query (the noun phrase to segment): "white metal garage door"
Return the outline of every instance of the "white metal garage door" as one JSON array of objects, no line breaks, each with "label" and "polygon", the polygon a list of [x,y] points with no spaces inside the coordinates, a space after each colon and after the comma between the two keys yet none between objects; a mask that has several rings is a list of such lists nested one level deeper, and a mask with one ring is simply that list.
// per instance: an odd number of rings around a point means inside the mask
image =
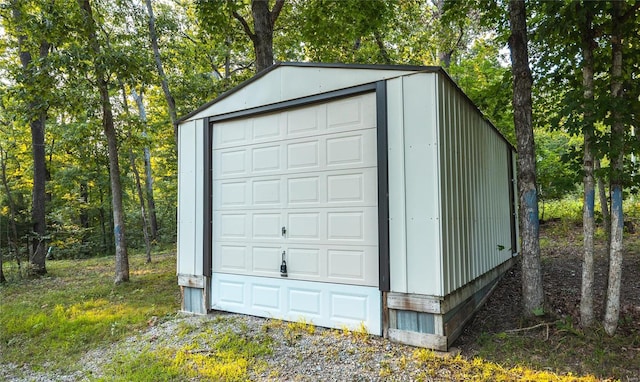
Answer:
[{"label": "white metal garage door", "polygon": [[[213,264],[212,307],[216,309],[288,320],[303,319],[327,327],[357,327],[363,322],[371,333],[380,334],[381,297],[378,288],[378,238],[376,130],[375,93],[371,93],[306,107],[213,124]],[[281,277],[280,268],[283,256],[287,263],[288,277]]]}]

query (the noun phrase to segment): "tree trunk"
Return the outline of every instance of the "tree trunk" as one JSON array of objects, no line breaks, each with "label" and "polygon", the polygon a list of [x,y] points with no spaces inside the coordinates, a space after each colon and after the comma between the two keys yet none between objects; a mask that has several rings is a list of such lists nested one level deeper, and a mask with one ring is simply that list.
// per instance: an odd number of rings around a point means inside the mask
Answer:
[{"label": "tree trunk", "polygon": [[[597,184],[599,196],[600,205],[603,221],[602,223],[604,232],[606,237],[606,250],[608,254],[610,246],[610,235],[611,231],[610,216],[610,212],[607,193],[606,184],[603,176],[598,174],[597,179]],[[601,167],[599,159],[595,159],[594,165],[595,171],[599,171]]]},{"label": "tree trunk", "polygon": [[147,220],[146,215],[144,198],[138,170],[136,164],[135,157],[132,150],[129,150],[130,165],[134,174],[136,185],[137,194],[138,196],[140,205],[142,220],[143,235],[145,243],[146,255],[146,263],[151,263],[151,246],[150,239],[147,227]]},{"label": "tree trunk", "polygon": [[46,192],[45,188],[46,176],[46,161],[44,145],[44,133],[46,117],[46,112],[42,112],[36,120],[32,120],[30,124],[32,140],[32,151],[34,162],[34,171],[32,199],[32,208],[31,215],[33,226],[33,232],[35,235],[32,240],[33,253],[30,259],[30,273],[34,275],[43,275],[47,273],[46,268],[46,243],[45,239],[46,231],[46,217],[45,204]]},{"label": "tree trunk", "polygon": [[607,334],[614,335],[618,325],[620,306],[620,298],[623,252],[623,234],[624,222],[622,201],[624,150],[625,132],[621,114],[615,100],[620,100],[623,96],[623,87],[622,70],[623,52],[621,22],[623,2],[620,0],[612,1],[612,16],[611,20],[613,25],[611,37],[612,53],[611,80],[611,97],[613,98],[610,157],[612,162],[611,185],[611,243],[609,253],[609,270],[606,307],[604,321],[604,328]]},{"label": "tree trunk", "polygon": [[[47,116],[46,104],[43,100],[42,94],[37,94],[34,100],[29,103],[29,110],[35,114],[30,117],[31,142],[32,146],[33,167],[32,207],[31,212],[33,238],[32,243],[33,252],[30,257],[30,266],[28,273],[32,275],[46,275],[46,213],[45,209],[46,191],[45,187],[46,177],[46,162],[44,133]],[[25,48],[27,37],[21,34],[18,38],[19,56],[25,78],[30,78],[35,83],[29,84],[37,89],[32,91],[41,92],[45,91],[35,78],[42,75],[47,76],[46,70],[40,65],[34,71],[32,54]],[[38,62],[41,64],[48,56],[50,45],[47,41],[43,40],[39,42],[39,53]],[[13,5],[12,14],[18,26],[22,22],[21,11]]]},{"label": "tree trunk", "polygon": [[581,28],[583,64],[582,70],[583,74],[583,92],[585,120],[587,124],[583,129],[584,141],[584,153],[583,160],[584,180],[583,223],[583,239],[584,251],[582,269],[582,282],[580,306],[580,313],[581,323],[583,327],[591,326],[594,318],[593,303],[594,268],[594,239],[595,221],[594,217],[595,199],[594,164],[594,158],[591,146],[593,135],[594,126],[591,120],[591,103],[593,96],[594,65],[593,60],[594,37],[592,25],[592,15],[588,7],[585,11],[585,21]]},{"label": "tree trunk", "polygon": [[241,24],[246,34],[252,41],[256,58],[256,74],[272,66],[274,61],[273,54],[273,31],[275,23],[283,7],[285,0],[276,0],[272,10],[269,10],[268,0],[251,0],[252,15],[254,22],[254,30],[252,31],[245,19],[234,10],[233,15]]},{"label": "tree trunk", "polygon": [[522,284],[524,316],[531,317],[542,310],[544,306],[544,298],[540,260],[538,202],[537,198],[535,148],[532,124],[532,100],[531,96],[532,78],[528,62],[528,55],[525,4],[523,0],[511,0],[509,4],[509,10],[511,33],[509,40],[511,56],[513,80],[513,98],[514,120],[518,153],[518,185],[520,208],[519,214],[522,245]]},{"label": "tree trunk", "polygon": [[22,270],[22,266],[20,258],[19,241],[18,233],[16,223],[16,208],[6,174],[6,166],[8,155],[6,151],[0,146],[0,159],[1,177],[7,200],[9,206],[10,220],[9,218],[10,233],[10,238],[8,237],[10,251],[13,253],[17,263],[19,274]]},{"label": "tree trunk", "polygon": [[[146,263],[151,263],[151,243],[148,231],[148,226],[146,212],[144,195],[142,189],[140,178],[136,163],[136,159],[132,149],[129,149],[130,166],[134,175],[136,192],[137,196],[138,196],[141,213],[143,234],[145,244],[146,256]],[[130,115],[127,99],[125,87],[121,80],[120,82],[119,80],[121,88],[125,113],[126,115]],[[131,91],[135,95],[135,91]],[[128,138],[131,138],[130,133]]]},{"label": "tree trunk", "polygon": [[174,139],[177,145],[177,125],[178,121],[175,103],[175,101],[170,91],[166,75],[163,66],[159,50],[159,48],[155,26],[155,18],[151,2],[151,0],[145,0],[145,2],[149,18],[148,23],[150,38],[153,51],[156,68],[161,81],[161,85],[167,104],[170,118],[174,132]]},{"label": "tree trunk", "polygon": [[0,284],[6,283],[7,281],[4,274],[3,267],[3,255],[1,251],[0,253]]},{"label": "tree trunk", "polygon": [[100,190],[100,203],[99,214],[101,230],[102,236],[103,250],[108,253],[111,248],[110,242],[108,242],[107,226],[104,207],[103,206],[104,202],[104,198],[102,190]]},{"label": "tree trunk", "polygon": [[89,199],[89,189],[86,181],[81,181],[80,186],[80,196],[81,200],[84,204],[80,211],[79,216],[80,223],[81,227],[85,229],[89,228],[89,217],[86,206],[88,205]]},{"label": "tree trunk", "polygon": [[[150,233],[151,240],[157,240],[158,230],[157,219],[153,186],[154,181],[150,161],[150,150],[147,144],[145,144],[144,149],[145,180],[145,184],[148,207],[148,211],[150,227],[151,232]],[[147,137],[146,130],[147,120],[145,107],[142,99],[142,95],[138,95],[134,89],[132,89],[132,95],[138,107],[139,115],[144,127],[143,134],[145,138]]]},{"label": "tree trunk", "polygon": [[119,163],[118,158],[117,140],[108,88],[108,81],[104,69],[98,59],[101,54],[101,49],[96,34],[96,26],[89,0],[78,0],[78,4],[84,13],[86,30],[92,55],[94,70],[96,74],[96,79],[101,101],[103,129],[107,140],[112,201],[114,235],[115,245],[115,283],[118,284],[129,280],[129,266],[125,233],[125,226]]},{"label": "tree trunk", "polygon": [[271,21],[271,13],[268,4],[268,0],[253,0],[251,5],[254,22],[254,36],[253,43],[256,56],[256,72],[258,73],[270,67],[273,63],[273,25]]}]

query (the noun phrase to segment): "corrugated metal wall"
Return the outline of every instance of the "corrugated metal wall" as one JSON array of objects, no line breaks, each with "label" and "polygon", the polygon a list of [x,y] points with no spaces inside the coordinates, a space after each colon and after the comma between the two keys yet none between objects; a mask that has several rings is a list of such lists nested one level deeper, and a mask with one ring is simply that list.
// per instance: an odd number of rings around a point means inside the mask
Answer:
[{"label": "corrugated metal wall", "polygon": [[511,161],[511,151],[504,139],[485,121],[477,110],[448,79],[441,75],[438,81],[439,146],[441,209],[442,283],[443,296],[448,294],[505,261],[511,257],[511,230],[509,184],[509,165]]}]

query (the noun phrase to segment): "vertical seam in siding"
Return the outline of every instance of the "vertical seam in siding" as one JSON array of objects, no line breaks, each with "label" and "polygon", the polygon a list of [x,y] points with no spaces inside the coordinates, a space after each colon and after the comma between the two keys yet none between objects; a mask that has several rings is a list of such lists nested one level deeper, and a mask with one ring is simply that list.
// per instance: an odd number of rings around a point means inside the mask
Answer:
[{"label": "vertical seam in siding", "polygon": [[404,251],[402,255],[403,261],[404,291],[407,291],[409,287],[408,275],[409,275],[408,265],[407,222],[406,220],[407,216],[407,193],[406,174],[407,174],[405,142],[405,124],[404,101],[404,81],[405,77],[401,77],[399,81],[400,85],[400,94],[402,99],[400,116],[401,118],[401,126],[400,130],[401,138],[400,146],[402,147],[402,153],[401,157],[402,161],[402,181],[403,203],[402,207],[403,209],[403,218],[401,223],[404,227],[402,231],[404,235],[400,238],[404,241],[403,245]]},{"label": "vertical seam in siding", "polygon": [[444,80],[439,73],[434,80],[434,95],[436,103],[435,111],[436,113],[435,119],[436,141],[438,145],[436,158],[438,162],[436,168],[437,173],[436,180],[438,183],[436,189],[438,193],[437,198],[438,222],[439,230],[438,234],[440,243],[439,253],[437,255],[439,259],[440,285],[440,295],[445,295],[445,286],[447,275],[446,269],[448,264],[446,256],[447,248],[445,243],[446,231],[447,230],[445,209],[442,201],[447,199],[447,195],[442,188],[446,186],[446,179],[443,179],[447,172],[443,167],[443,159],[440,155],[446,155],[445,133],[442,131],[443,113],[444,101],[442,91],[442,87]]}]

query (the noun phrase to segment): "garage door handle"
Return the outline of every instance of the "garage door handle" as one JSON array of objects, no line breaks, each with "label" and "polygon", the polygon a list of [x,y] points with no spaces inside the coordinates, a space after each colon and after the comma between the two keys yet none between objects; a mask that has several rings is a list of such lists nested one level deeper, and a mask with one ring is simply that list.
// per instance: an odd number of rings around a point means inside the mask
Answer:
[{"label": "garage door handle", "polygon": [[283,237],[287,236],[286,235],[286,233],[287,231],[285,226],[284,225],[281,229],[282,238]]},{"label": "garage door handle", "polygon": [[287,265],[285,259],[286,252],[284,250],[282,253],[282,262],[280,268],[280,276],[283,277],[288,277],[287,269]]}]

